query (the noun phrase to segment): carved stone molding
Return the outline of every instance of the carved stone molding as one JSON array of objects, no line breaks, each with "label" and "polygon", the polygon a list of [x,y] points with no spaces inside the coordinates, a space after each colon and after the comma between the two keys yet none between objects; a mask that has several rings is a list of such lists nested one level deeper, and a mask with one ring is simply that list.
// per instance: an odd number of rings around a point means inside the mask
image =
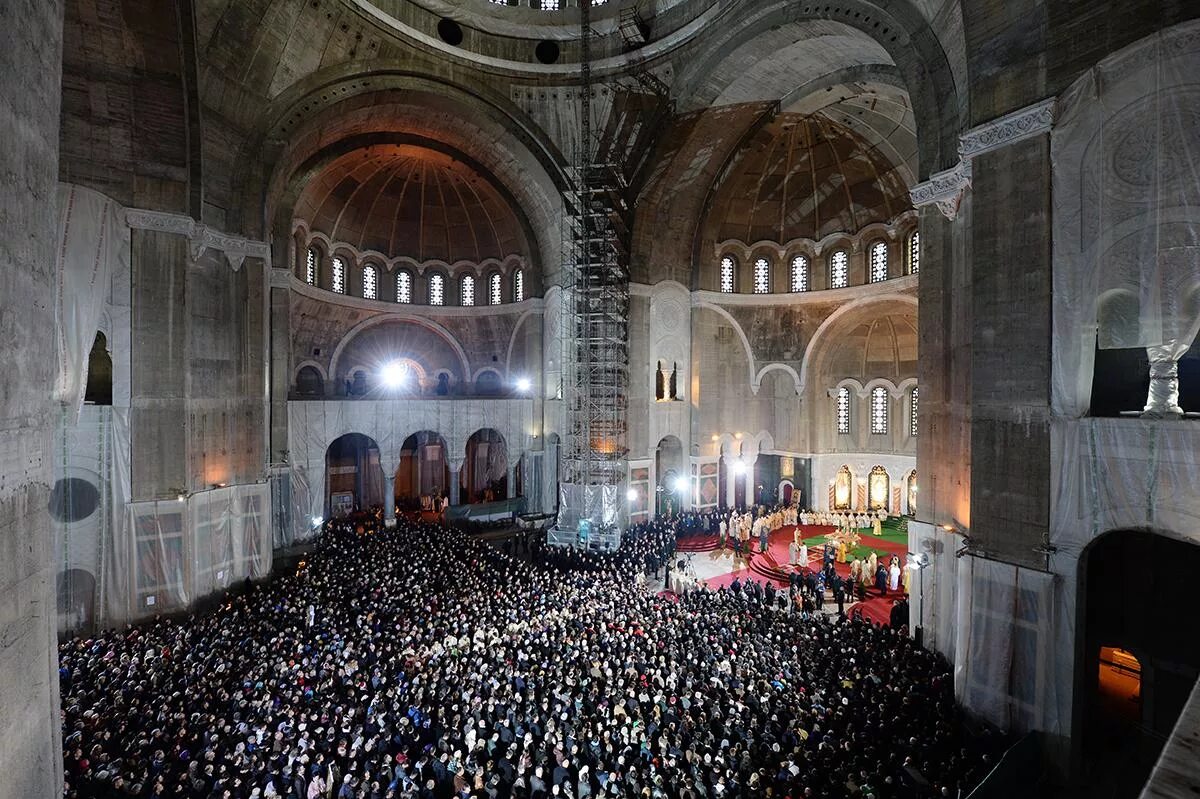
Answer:
[{"label": "carved stone molding", "polygon": [[971,185],[971,166],[969,160],[961,160],[953,168],[932,175],[930,179],[913,187],[910,192],[914,207],[918,208],[935,203],[939,210],[950,220],[955,220],[965,190]]},{"label": "carved stone molding", "polygon": [[235,272],[239,270],[247,257],[260,258],[270,266],[270,247],[267,243],[226,234],[197,221],[186,215],[140,209],[126,209],[126,222],[130,228],[148,230],[186,236],[189,240],[189,251],[193,260],[197,260],[209,249],[221,251],[225,256],[230,266]]},{"label": "carved stone molding", "polygon": [[958,150],[962,160],[969,160],[978,155],[996,150],[1039,134],[1049,132],[1053,124],[1057,98],[1050,98],[998,118],[968,131],[960,136]]},{"label": "carved stone molding", "polygon": [[293,276],[290,269],[282,268],[272,268],[269,273],[270,277],[270,288],[278,288],[287,289],[291,288]]}]

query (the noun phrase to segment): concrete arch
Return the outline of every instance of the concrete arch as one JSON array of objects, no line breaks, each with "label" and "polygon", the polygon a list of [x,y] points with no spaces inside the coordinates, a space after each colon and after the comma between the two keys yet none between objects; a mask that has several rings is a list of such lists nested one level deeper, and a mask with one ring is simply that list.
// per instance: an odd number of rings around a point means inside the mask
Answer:
[{"label": "concrete arch", "polygon": [[414,314],[396,311],[368,318],[356,325],[342,337],[331,356],[329,374],[337,375],[337,370],[342,353],[348,344],[362,332],[373,327],[396,322],[412,323],[424,327],[440,336],[452,347],[459,359],[463,376],[470,374],[469,360],[463,347],[448,329],[434,321]]},{"label": "concrete arch", "polygon": [[774,371],[781,371],[791,375],[797,395],[799,395],[801,390],[801,381],[800,376],[793,367],[787,364],[779,363],[771,363],[766,365],[756,373],[751,386],[752,393],[756,396],[761,386],[762,378],[768,373]]},{"label": "concrete arch", "polygon": [[748,362],[748,377],[749,385],[754,389],[756,382],[755,359],[748,338],[741,326],[731,314],[723,308],[717,305],[701,301],[696,303],[692,307],[703,308],[715,312],[729,323],[733,328],[743,346]]},{"label": "concrete arch", "polygon": [[883,296],[862,298],[843,305],[823,321],[811,338],[806,348],[800,371],[800,388],[801,394],[807,388],[814,361],[818,357],[834,329],[844,322],[851,322],[876,312],[875,308],[886,308],[893,305],[898,305],[916,315],[917,309],[917,298],[913,296],[893,294]]}]

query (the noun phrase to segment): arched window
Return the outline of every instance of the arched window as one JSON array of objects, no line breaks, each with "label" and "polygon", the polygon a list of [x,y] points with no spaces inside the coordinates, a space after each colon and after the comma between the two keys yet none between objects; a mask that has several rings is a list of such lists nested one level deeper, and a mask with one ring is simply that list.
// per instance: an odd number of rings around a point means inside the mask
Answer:
[{"label": "arched window", "polygon": [[345,294],[345,265],[343,259],[335,256],[332,260],[332,291]]},{"label": "arched window", "polygon": [[909,435],[915,437],[918,433],[918,388],[914,387],[911,392],[910,403],[910,428]]},{"label": "arched window", "polygon": [[830,288],[842,288],[849,286],[848,257],[847,251],[840,250],[833,253],[830,258]]},{"label": "arched window", "polygon": [[396,275],[396,303],[410,304],[412,301],[412,274],[405,270],[399,270]]},{"label": "arched window", "polygon": [[460,306],[474,306],[475,302],[475,277],[468,275],[462,278],[460,285]]},{"label": "arched window", "polygon": [[836,397],[836,429],[838,434],[850,434],[850,389],[844,386],[838,389]]},{"label": "arched window", "polygon": [[723,293],[733,293],[735,285],[735,262],[731,256],[724,256],[720,262],[720,291]]},{"label": "arched window", "polygon": [[804,292],[809,290],[808,259],[802,255],[798,255],[793,258],[791,263],[790,288],[791,292]]},{"label": "arched window", "polygon": [[917,473],[915,469],[909,475],[907,479],[907,494],[908,514],[915,517],[917,512],[917,495],[918,491],[917,480]]},{"label": "arched window", "polygon": [[525,298],[523,270],[519,269],[514,273],[513,282],[513,288],[514,302],[522,302]]},{"label": "arched window", "polygon": [[764,294],[770,292],[770,269],[769,262],[764,258],[760,258],[755,261],[754,268],[754,274],[753,289],[755,294]]},{"label": "arched window", "polygon": [[363,267],[362,274],[363,298],[372,300],[377,299],[378,294],[377,271],[375,267],[369,265]]},{"label": "arched window", "polygon": [[890,492],[890,479],[886,469],[880,465],[876,465],[871,469],[868,479],[868,501],[870,510],[886,510],[888,506],[888,500]]},{"label": "arched window", "polygon": [[888,390],[882,386],[876,386],[871,393],[871,417],[870,432],[874,435],[883,435],[888,433]]},{"label": "arched window", "polygon": [[498,305],[502,303],[502,279],[500,273],[492,273],[489,278],[489,303],[492,305]]},{"label": "arched window", "polygon": [[429,305],[439,306],[444,305],[445,279],[441,274],[435,273],[429,277]]},{"label": "arched window", "polygon": [[914,231],[908,239],[908,245],[906,249],[906,270],[907,274],[918,274],[920,263],[920,252],[919,231]]},{"label": "arched window", "polygon": [[317,267],[319,255],[316,247],[308,247],[306,255],[305,280],[308,285],[315,285],[316,281]]},{"label": "arched window", "polygon": [[560,7],[560,0],[541,0],[541,10],[546,11],[557,11]]},{"label": "arched window", "polygon": [[871,246],[870,257],[869,279],[871,283],[881,282],[887,280],[888,276],[888,251],[887,242],[880,241]]}]

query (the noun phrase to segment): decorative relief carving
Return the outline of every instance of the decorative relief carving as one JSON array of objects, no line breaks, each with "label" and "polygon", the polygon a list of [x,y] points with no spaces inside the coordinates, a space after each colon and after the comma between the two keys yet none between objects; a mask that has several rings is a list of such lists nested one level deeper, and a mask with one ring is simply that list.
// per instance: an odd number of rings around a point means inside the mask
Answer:
[{"label": "decorative relief carving", "polygon": [[1049,132],[1053,124],[1057,98],[1050,98],[1001,117],[972,129],[961,135],[958,148],[960,156],[963,160],[968,160],[978,155],[998,149],[1039,134]]},{"label": "decorative relief carving", "polygon": [[910,192],[914,207],[921,207],[935,203],[941,212],[950,220],[955,220],[965,190],[971,185],[971,168],[970,161],[960,161],[953,168],[933,175],[926,181],[913,187]]},{"label": "decorative relief carving", "polygon": [[235,272],[239,270],[247,257],[261,258],[269,265],[270,261],[270,247],[266,243],[222,233],[185,215],[139,209],[126,209],[126,222],[130,228],[148,230],[186,236],[189,240],[189,250],[193,260],[199,259],[210,248],[224,253],[229,264]]}]

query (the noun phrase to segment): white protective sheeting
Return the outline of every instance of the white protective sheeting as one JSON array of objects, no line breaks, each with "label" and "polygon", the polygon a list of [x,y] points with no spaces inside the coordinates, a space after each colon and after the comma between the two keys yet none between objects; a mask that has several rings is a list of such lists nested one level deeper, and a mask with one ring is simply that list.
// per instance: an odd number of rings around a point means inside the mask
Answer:
[{"label": "white protective sheeting", "polygon": [[125,208],[99,192],[69,184],[60,184],[58,193],[59,221],[58,273],[59,281],[55,307],[58,359],[54,398],[78,415],[87,381],[88,358],[107,303],[111,298],[114,273],[128,274],[130,258],[130,232],[125,222]]},{"label": "white protective sheeting", "polygon": [[269,484],[257,483],[222,488],[197,493],[183,499],[132,503],[128,506],[132,539],[130,543],[134,554],[128,599],[129,619],[133,620],[157,613],[182,610],[197,599],[222,590],[246,578],[257,579],[268,575],[271,565],[272,541]]},{"label": "white protective sheeting", "polygon": [[939,652],[952,661],[955,655],[957,621],[955,607],[960,559],[956,554],[963,542],[961,537],[930,523],[910,520],[908,524],[908,545],[910,553],[926,555],[929,559],[927,566],[911,575],[910,594],[910,630],[920,625],[923,630],[923,643],[925,647]]},{"label": "white protective sheeting", "polygon": [[1059,730],[1054,673],[1054,575],[969,555],[960,560],[955,675],[956,693],[960,701],[975,715],[1007,731],[1022,733],[1035,729],[1055,731]]},{"label": "white protective sheeting", "polygon": [[309,485],[303,470],[286,465],[271,469],[271,483],[273,518],[273,537],[275,549],[285,549],[315,539],[320,529],[311,513],[313,502]]},{"label": "white protective sheeting", "polygon": [[1060,97],[1051,143],[1054,193],[1054,333],[1052,407],[1056,417],[1079,418],[1088,411],[1095,348],[1145,348],[1150,356],[1152,379],[1146,410],[1178,411],[1173,362],[1192,345],[1200,325],[1200,102],[1200,86],[1194,77],[1200,54],[1200,23],[1190,23],[1156,34],[1103,60]]}]

